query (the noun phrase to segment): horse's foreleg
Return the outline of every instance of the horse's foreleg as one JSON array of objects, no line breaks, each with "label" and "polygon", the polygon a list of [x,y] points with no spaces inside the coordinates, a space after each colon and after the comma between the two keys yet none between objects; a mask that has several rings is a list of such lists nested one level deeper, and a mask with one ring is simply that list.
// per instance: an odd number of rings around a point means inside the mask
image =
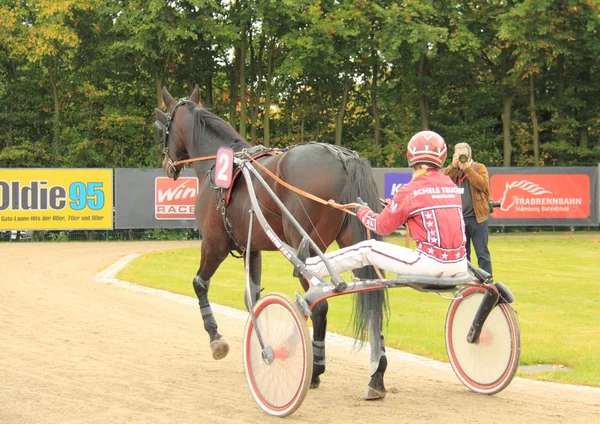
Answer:
[{"label": "horse's foreleg", "polygon": [[217,360],[225,358],[229,351],[229,345],[219,333],[217,323],[213,314],[208,297],[208,293],[210,286],[210,279],[222,261],[225,259],[226,255],[221,257],[209,254],[203,249],[200,267],[196,275],[193,280],[193,287],[199,301],[199,305],[205,329],[209,335],[210,339],[210,345],[212,352],[213,358]]},{"label": "horse's foreleg", "polygon": [[382,317],[381,313],[369,313],[369,329],[371,352],[371,379],[366,389],[365,396],[365,400],[375,400],[385,398],[387,391],[384,384],[384,374],[387,367],[387,359],[385,355],[384,337],[382,331]]}]

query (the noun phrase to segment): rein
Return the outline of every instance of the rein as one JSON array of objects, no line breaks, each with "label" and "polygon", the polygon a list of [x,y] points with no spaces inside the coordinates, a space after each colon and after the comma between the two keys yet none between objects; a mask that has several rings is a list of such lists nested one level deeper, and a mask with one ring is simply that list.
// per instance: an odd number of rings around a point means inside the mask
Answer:
[{"label": "rein", "polygon": [[[241,154],[245,156],[258,167],[277,182],[292,191],[304,197],[324,205],[328,205],[352,215],[357,215],[348,208],[356,208],[359,203],[340,204],[331,199],[327,201],[303,190],[299,189],[284,181],[277,176],[257,161],[247,152],[241,152]],[[216,155],[182,160],[172,163],[173,166],[178,166],[199,161],[212,160],[216,159]],[[275,154],[283,154],[279,152]]]},{"label": "rein", "polygon": [[[330,206],[349,214],[356,216],[356,213],[348,209],[350,208],[354,209],[359,205],[358,203],[340,204],[331,199],[327,201],[303,190],[299,189],[284,181],[277,176],[246,153],[246,155],[249,159],[251,161],[272,178],[280,184],[292,191],[304,197],[319,203]],[[384,278],[378,267],[373,265],[374,270],[380,279]],[[371,231],[367,226],[366,230],[367,234],[367,239],[371,239]]]},{"label": "rein", "polygon": [[213,156],[208,156],[204,157],[196,158],[189,159],[177,161],[172,163],[173,166],[177,166],[195,162],[199,161],[210,160],[216,159],[216,155],[211,155]]},{"label": "rein", "polygon": [[[359,205],[358,203],[340,204],[331,199],[327,201],[319,197],[298,188],[284,181],[256,160],[247,152],[241,152],[245,156],[259,168],[277,182],[288,189],[304,197],[324,205],[330,206],[351,215],[356,216],[356,213],[350,210],[355,208]],[[204,157],[195,158],[174,162],[172,166],[176,166],[199,161],[216,159],[216,155]],[[374,266],[374,268],[379,278],[383,280],[383,276],[378,268]],[[367,234],[367,239],[371,239],[371,232],[369,228],[366,228]],[[383,203],[387,203],[385,199],[380,199]]]},{"label": "rein", "polygon": [[357,214],[347,208],[355,208],[359,203],[340,204],[331,199],[327,201],[312,194],[298,188],[284,181],[269,170],[249,155],[245,153],[248,158],[252,162],[263,171],[277,182],[285,187],[290,190],[304,197],[314,201],[321,204],[331,206],[339,210],[341,210],[347,213],[355,216]]},{"label": "rein", "polygon": [[[299,189],[284,181],[258,162],[245,150],[240,153],[245,156],[258,167],[277,182],[292,191],[304,197],[324,205],[330,206],[351,215],[356,216],[356,213],[350,210],[355,208],[360,205],[358,203],[340,204],[331,199],[327,201],[303,190]],[[167,122],[162,122],[162,117],[158,126],[159,130],[163,131],[164,145],[163,152],[174,172],[174,176],[178,174],[176,167],[179,166],[200,161],[215,160],[217,155],[194,158],[190,158],[177,161],[172,161],[169,154],[168,143],[169,128],[174,114],[179,106],[189,101],[185,98],[179,100],[168,115],[161,112]],[[379,278],[383,279],[381,272],[377,267],[373,266]],[[367,239],[371,239],[371,233],[369,228],[366,227]],[[390,202],[386,199],[380,199],[381,203],[386,204]],[[282,154],[282,152],[277,152],[273,154]]]}]

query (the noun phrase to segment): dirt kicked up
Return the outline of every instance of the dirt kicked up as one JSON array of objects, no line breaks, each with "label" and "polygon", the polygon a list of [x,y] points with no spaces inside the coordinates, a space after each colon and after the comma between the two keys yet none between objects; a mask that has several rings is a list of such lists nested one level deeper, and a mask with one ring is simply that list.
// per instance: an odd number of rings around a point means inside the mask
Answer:
[{"label": "dirt kicked up", "polygon": [[[104,284],[94,280],[94,276],[129,254],[199,245],[189,242],[96,243],[0,243],[0,423],[249,423],[282,422],[263,413],[254,402],[245,381],[241,350],[244,319],[215,311],[221,332],[231,344],[230,355],[220,361],[213,360],[196,302],[181,302],[154,294],[135,291],[120,285]],[[311,390],[299,410],[283,420],[290,423],[470,423],[583,423],[600,422],[600,389],[536,382],[516,378],[506,390],[497,395],[487,396],[472,393],[462,385],[448,366],[431,361],[404,360],[402,355],[391,354],[386,379],[387,389],[394,389],[383,401],[367,402],[361,399],[367,380],[368,348],[357,353],[333,337],[327,337],[327,369],[319,389]],[[290,294],[299,288],[290,286]]]}]

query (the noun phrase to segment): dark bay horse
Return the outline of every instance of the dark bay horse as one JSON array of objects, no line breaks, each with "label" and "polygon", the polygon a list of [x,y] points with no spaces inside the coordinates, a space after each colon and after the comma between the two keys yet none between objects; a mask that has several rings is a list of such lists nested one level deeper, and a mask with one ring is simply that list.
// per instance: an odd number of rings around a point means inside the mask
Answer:
[{"label": "dark bay horse", "polygon": [[[205,328],[208,333],[214,359],[222,359],[228,354],[229,346],[219,332],[208,298],[211,278],[225,258],[235,251],[242,253],[247,243],[251,204],[243,175],[236,178],[229,194],[213,184],[215,159],[192,162],[200,184],[194,215],[202,238],[200,265],[193,282]],[[308,143],[279,151],[275,154],[262,156],[256,160],[287,183],[324,200],[332,199],[341,204],[355,202],[358,196],[375,208],[381,208],[376,187],[369,164],[353,152],[335,146],[317,143]],[[163,98],[168,114],[156,109],[156,125],[164,141],[163,169],[170,178],[177,178],[183,165],[173,166],[174,162],[191,158],[201,158],[215,155],[220,147],[230,147],[234,152],[251,151],[253,147],[226,122],[199,105],[199,91],[197,86],[188,99],[175,100],[164,87]],[[323,252],[335,240],[342,248],[367,238],[366,229],[356,217],[334,208],[303,197],[285,187],[262,171],[263,178]],[[382,325],[386,302],[384,291],[367,291],[355,295],[354,318],[354,329],[358,338],[362,339],[364,330],[369,329],[371,348],[371,379],[367,387],[366,399],[384,398],[386,391],[383,377],[387,365],[382,330]],[[294,248],[299,249],[302,237],[259,183],[255,183],[256,196],[270,225],[283,241]],[[325,344],[328,304],[324,299],[312,310],[314,363],[311,387],[318,387],[321,375],[325,370]],[[249,261],[254,300],[259,298],[261,275],[261,250],[277,250],[254,218]],[[377,278],[375,270],[370,266],[354,271],[358,278]],[[303,288],[308,291],[308,283],[300,277]]]}]

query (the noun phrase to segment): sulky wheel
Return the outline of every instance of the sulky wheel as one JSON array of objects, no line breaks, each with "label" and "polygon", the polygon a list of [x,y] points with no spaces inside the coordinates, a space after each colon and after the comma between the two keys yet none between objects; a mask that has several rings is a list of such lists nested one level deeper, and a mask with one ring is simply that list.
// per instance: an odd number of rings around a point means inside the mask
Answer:
[{"label": "sulky wheel", "polygon": [[270,415],[282,417],[292,414],[302,403],[307,393],[312,375],[313,359],[313,350],[308,326],[305,318],[295,303],[286,295],[275,293],[263,297],[254,307],[257,326],[265,348],[262,350],[252,318],[248,318],[244,333],[243,356],[246,379],[253,397],[261,408]]},{"label": "sulky wheel", "polygon": [[497,305],[491,312],[484,324],[478,341],[471,343],[467,343],[467,336],[476,313],[486,291],[484,287],[465,287],[451,303],[447,314],[445,334],[447,352],[452,367],[463,384],[473,391],[484,394],[495,394],[507,387],[512,380],[519,365],[520,351],[520,329],[516,314],[509,304],[502,303]]}]

